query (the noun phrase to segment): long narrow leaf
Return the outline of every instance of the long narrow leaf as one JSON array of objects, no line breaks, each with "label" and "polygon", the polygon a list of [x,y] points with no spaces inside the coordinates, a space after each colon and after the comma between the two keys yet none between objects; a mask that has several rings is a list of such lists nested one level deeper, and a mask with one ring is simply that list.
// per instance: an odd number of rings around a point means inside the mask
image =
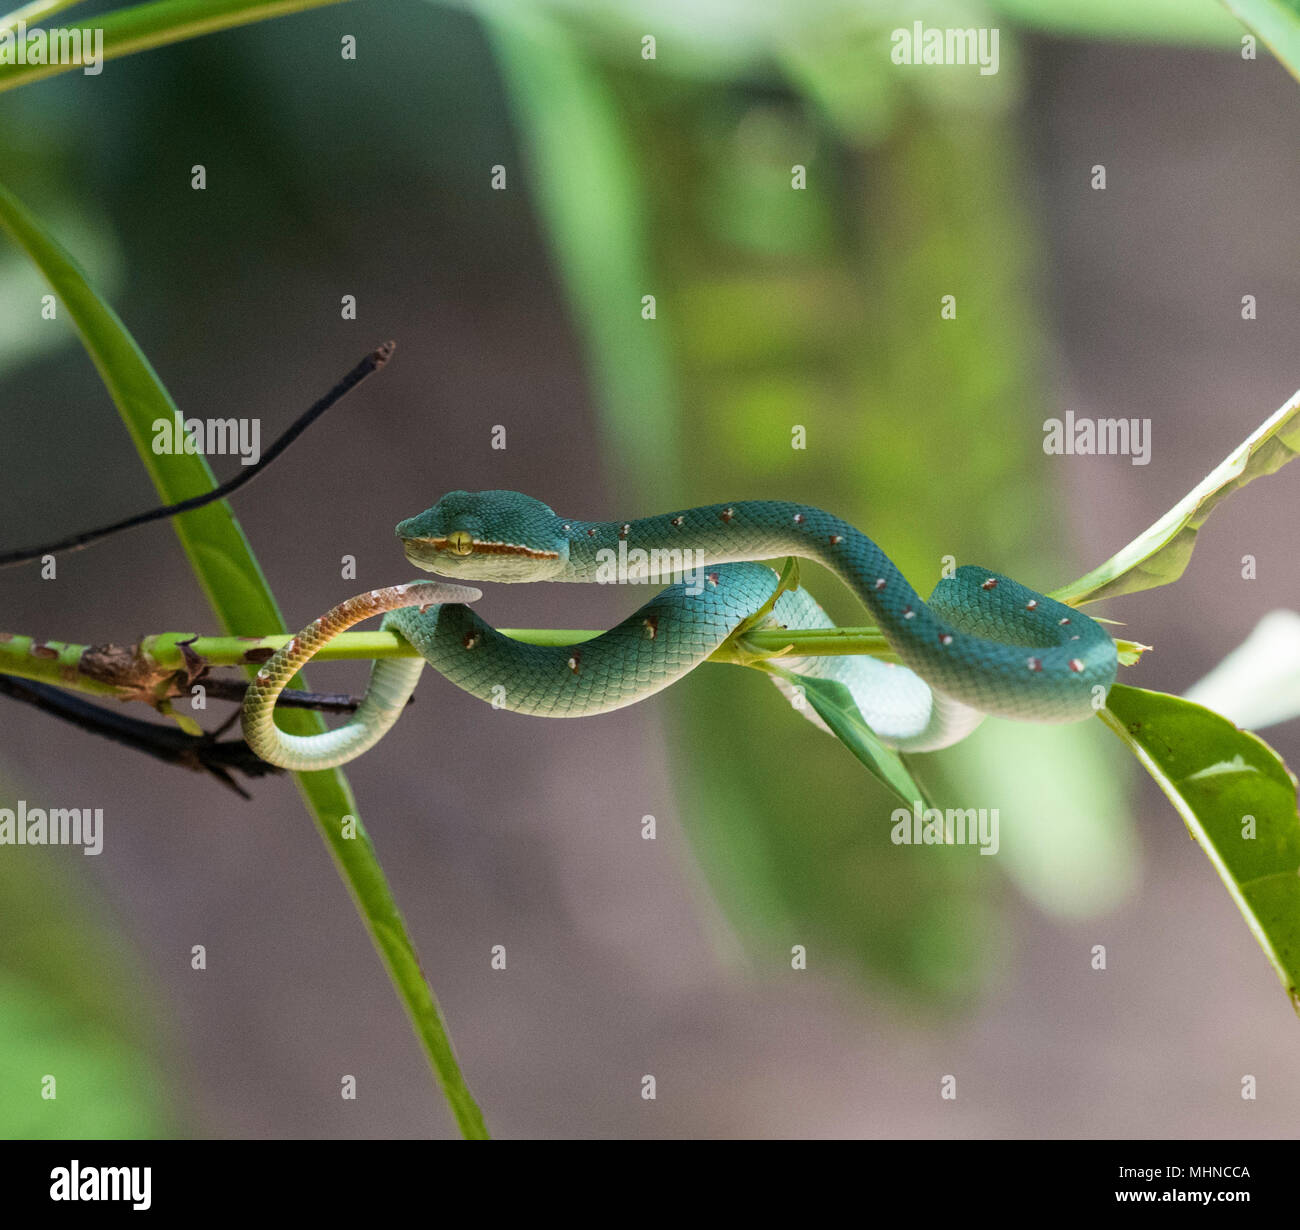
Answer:
[{"label": "long narrow leaf", "polygon": [[1222,500],[1257,477],[1273,473],[1300,454],[1300,390],[1257,429],[1179,503],[1120,552],[1078,580],[1055,591],[1050,595],[1060,601],[1077,605],[1166,585],[1181,576],[1189,561],[1201,526]]},{"label": "long narrow leaf", "polygon": [[[70,27],[103,31],[102,59],[108,60],[250,23],[338,3],[343,0],[157,0],[66,24]],[[83,71],[78,63],[32,64],[14,62],[0,63],[0,91],[70,71]]]},{"label": "long narrow leaf", "polygon": [[[91,289],[79,265],[5,188],[0,185],[0,225],[40,269],[76,326],[163,501],[170,503],[213,489],[216,480],[202,455],[155,454],[151,448],[153,421],[170,418],[176,409],[171,398],[120,319]],[[460,1073],[438,1004],[420,969],[419,959],[368,836],[356,818],[357,839],[344,837],[343,816],[357,817],[358,810],[348,780],[339,770],[296,775],[300,792],[349,888],[465,1136],[486,1136],[482,1117]],[[228,635],[259,634],[285,630],[280,613],[255,558],[229,506],[222,500],[172,519],[193,570]],[[326,729],[319,714],[299,711],[284,715],[283,725],[293,733],[308,734]]]},{"label": "long narrow leaf", "polygon": [[873,775],[907,805],[928,801],[898,755],[882,743],[863,718],[848,687],[838,681],[798,674],[765,661],[759,667],[780,680],[787,695],[811,706],[831,733],[842,742]]}]

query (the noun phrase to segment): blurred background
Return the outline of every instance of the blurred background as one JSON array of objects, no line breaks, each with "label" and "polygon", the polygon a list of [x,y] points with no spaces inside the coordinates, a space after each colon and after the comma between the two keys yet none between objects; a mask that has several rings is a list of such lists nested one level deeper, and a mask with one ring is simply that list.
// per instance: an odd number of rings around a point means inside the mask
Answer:
[{"label": "blurred background", "polygon": [[[1048,590],[1087,571],[1148,527],[1294,391],[1297,381],[1297,85],[1265,50],[1244,61],[1238,25],[1212,1],[1119,4],[778,2],[464,4],[363,0],[127,58],[0,95],[0,176],[87,267],[189,416],[258,416],[264,445],[381,339],[398,340],[395,361],[233,502],[291,626],[359,590],[409,579],[391,527],[453,488],[518,488],[577,518],[629,518],[729,498],[787,498],[824,506],[864,528],[926,593],[948,554]],[[554,723],[491,710],[430,673],[396,731],[347,771],[491,1129],[501,1136],[1291,1136],[1300,1095],[1300,1025],[1245,924],[1177,815],[1100,723],[1052,729],[991,722],[962,746],[912,763],[938,796],[1001,811],[1001,854],[889,844],[889,799],[844,748],[795,717],[758,673],[710,665],[659,698],[606,717]],[[254,782],[252,803],[0,698],[0,793],[38,805],[103,807],[105,852],[6,850],[0,861],[0,1133],[9,1136],[447,1136],[454,1130],[371,945],[289,779]],[[0,545],[25,545],[152,507],[152,487],[69,323],[41,321],[39,278],[9,244],[0,248],[0,403],[6,428]],[[1294,550],[1300,470],[1238,493],[1211,521],[1180,584],[1095,607],[1155,649],[1123,682],[1180,693],[1273,610],[1300,604]],[[30,568],[3,573],[4,630],[88,643],[216,627],[169,526],[155,525],[62,560],[54,582]],[[608,627],[645,598],[605,587],[490,588],[477,609],[503,627]],[[891,65],[889,31],[912,23],[1000,29],[1000,71]],[[1045,456],[1043,423],[1065,414],[1151,419],[1152,458]],[[863,622],[849,596],[805,568],[805,579],[841,622]],[[313,669],[313,687],[361,690],[364,665]],[[1264,732],[1293,768],[1300,760],[1300,722]],[[60,1074],[56,1103],[36,1096],[44,1073]]]}]

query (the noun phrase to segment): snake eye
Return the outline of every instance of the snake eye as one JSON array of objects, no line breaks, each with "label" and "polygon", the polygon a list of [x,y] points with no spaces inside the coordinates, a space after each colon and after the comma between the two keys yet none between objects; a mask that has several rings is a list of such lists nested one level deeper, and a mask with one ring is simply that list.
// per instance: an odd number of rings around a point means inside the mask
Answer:
[{"label": "snake eye", "polygon": [[455,530],[448,535],[446,541],[448,550],[459,556],[467,556],[472,554],[474,547],[472,535],[464,530]]}]

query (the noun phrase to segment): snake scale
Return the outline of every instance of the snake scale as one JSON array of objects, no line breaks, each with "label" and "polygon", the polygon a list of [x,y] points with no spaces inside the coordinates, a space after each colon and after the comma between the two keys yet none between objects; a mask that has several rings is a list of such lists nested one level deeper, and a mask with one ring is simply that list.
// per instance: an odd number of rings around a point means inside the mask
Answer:
[{"label": "snake scale", "polygon": [[[857,528],[813,506],[768,500],[709,505],[627,522],[588,522],[562,518],[539,500],[511,491],[453,492],[395,528],[409,562],[448,581],[418,581],[358,595],[313,622],[266,662],[247,691],[242,716],[245,739],[263,760],[298,771],[345,764],[375,744],[392,727],[415,686],[425,661],[461,688],[504,709],[546,717],[579,717],[615,710],[659,692],[703,662],[740,623],[759,612],[778,587],[777,573],[756,561],[790,555],[812,559],[834,572],[859,598],[900,660],[897,664],[862,655],[780,659],[782,666],[797,674],[838,681],[848,687],[864,718],[884,743],[903,751],[934,751],[966,737],[986,714],[1034,722],[1069,722],[1092,716],[1116,677],[1117,653],[1113,638],[1092,618],[984,568],[964,566],[942,579],[924,602],[880,548]],[[590,641],[567,647],[530,645],[503,637],[465,605],[482,595],[459,581],[632,583],[667,579],[682,576],[617,626]],[[286,735],[273,723],[275,701],[288,681],[329,640],[362,619],[384,612],[383,626],[407,639],[423,657],[376,660],[364,700],[348,722],[335,730],[311,736]],[[801,588],[779,593],[766,625],[819,629],[834,626],[819,605]]]}]

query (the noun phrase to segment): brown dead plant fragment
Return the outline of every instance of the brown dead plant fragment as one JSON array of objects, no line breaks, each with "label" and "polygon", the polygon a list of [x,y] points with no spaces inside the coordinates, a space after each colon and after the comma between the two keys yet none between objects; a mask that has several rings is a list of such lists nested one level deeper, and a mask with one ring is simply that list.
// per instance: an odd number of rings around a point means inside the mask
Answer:
[{"label": "brown dead plant fragment", "polygon": [[121,700],[128,701],[141,701],[156,708],[166,696],[178,694],[170,690],[172,679],[177,672],[161,667],[140,650],[140,645],[128,646],[112,644],[88,646],[83,652],[79,662],[78,673],[114,688]]}]

